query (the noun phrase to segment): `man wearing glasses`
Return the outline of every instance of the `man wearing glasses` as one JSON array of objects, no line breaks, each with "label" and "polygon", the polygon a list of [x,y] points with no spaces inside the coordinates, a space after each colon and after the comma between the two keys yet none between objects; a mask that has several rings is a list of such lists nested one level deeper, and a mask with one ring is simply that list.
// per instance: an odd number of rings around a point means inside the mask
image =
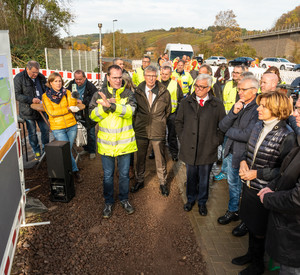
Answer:
[{"label": "man wearing glasses", "polygon": [[[44,145],[49,142],[49,128],[38,111],[32,109],[30,106],[33,103],[37,104],[41,102],[42,95],[46,89],[45,85],[46,83],[46,79],[43,74],[39,73],[40,66],[38,62],[34,61],[29,61],[27,65],[25,70],[17,74],[14,79],[14,83],[16,99],[19,103],[19,113],[21,118],[25,119],[26,125],[28,132],[29,142],[32,148],[33,152],[35,156],[35,160],[39,160],[41,156],[44,151]],[[41,150],[38,139],[36,131],[36,123],[39,127],[41,132],[42,150]]]},{"label": "man wearing glasses", "polygon": [[228,113],[232,107],[236,102],[238,99],[237,85],[241,78],[241,74],[245,71],[245,66],[241,65],[237,65],[239,66],[235,66],[233,71],[232,74],[232,80],[228,81],[225,85],[223,92],[223,100],[225,108],[226,113]]},{"label": "man wearing glasses", "polygon": [[228,209],[225,214],[225,215],[218,218],[218,223],[224,225],[230,223],[231,221],[239,219],[238,210],[242,184],[239,175],[239,167],[242,156],[246,149],[246,145],[248,141],[253,128],[258,119],[258,116],[256,100],[256,96],[259,86],[258,80],[252,76],[247,77],[239,81],[237,88],[239,99],[233,106],[226,117],[218,124],[220,128],[227,138],[224,155],[227,159],[228,165],[227,169],[229,190],[229,200]]},{"label": "man wearing glasses", "polygon": [[119,199],[122,206],[128,214],[134,213],[134,209],[128,201],[129,185],[129,177],[130,157],[131,153],[137,151],[137,147],[132,122],[132,118],[136,109],[136,101],[133,92],[122,85],[122,69],[117,65],[111,65],[108,69],[107,77],[108,81],[108,85],[102,88],[100,92],[94,94],[89,105],[90,117],[93,121],[98,122],[99,127],[98,136],[98,152],[101,156],[103,172],[103,192],[105,200],[105,206],[103,212],[103,218],[110,218],[112,214],[114,199],[114,181],[115,159],[117,159],[119,175]]},{"label": "man wearing glasses", "polygon": [[[236,65],[232,73],[232,80],[226,82],[223,92],[223,102],[225,109],[226,114],[229,114],[228,113],[234,104],[238,101],[239,97],[239,95],[237,91],[237,86],[239,81],[243,78],[242,73],[245,72],[245,66],[243,65]],[[219,174],[214,176],[214,180],[217,181],[225,179],[227,179],[227,159],[223,157],[223,160],[221,170]],[[223,152],[224,148],[226,142],[226,138],[225,136],[224,143],[222,146],[222,150]]]},{"label": "man wearing glasses", "polygon": [[137,88],[135,95],[137,102],[137,110],[135,120],[135,130],[138,150],[137,154],[136,173],[136,184],[131,188],[131,192],[135,193],[144,187],[145,167],[146,156],[149,144],[151,143],[154,151],[157,176],[160,183],[160,189],[163,196],[169,196],[169,191],[166,183],[167,175],[165,149],[166,125],[167,119],[171,112],[171,99],[170,94],[166,87],[157,80],[157,69],[153,66],[148,66],[144,71],[145,81],[140,84]]},{"label": "man wearing glasses", "polygon": [[145,80],[144,76],[144,72],[145,68],[149,66],[151,61],[150,57],[148,56],[144,56],[142,60],[142,66],[140,67],[135,70],[132,76],[132,80],[134,84],[136,87],[142,82]]},{"label": "man wearing glasses", "polygon": [[217,161],[217,155],[218,145],[222,144],[224,135],[219,129],[218,125],[225,115],[224,107],[221,101],[210,93],[212,82],[212,77],[208,74],[200,74],[196,79],[194,86],[195,90],[192,94],[182,101],[175,120],[176,130],[180,143],[180,149],[179,158],[186,163],[187,186],[186,187],[187,202],[184,206],[185,211],[191,211],[195,203],[198,202],[199,214],[203,216],[207,216],[207,210],[206,203],[208,199],[209,183],[209,178],[213,163]]}]

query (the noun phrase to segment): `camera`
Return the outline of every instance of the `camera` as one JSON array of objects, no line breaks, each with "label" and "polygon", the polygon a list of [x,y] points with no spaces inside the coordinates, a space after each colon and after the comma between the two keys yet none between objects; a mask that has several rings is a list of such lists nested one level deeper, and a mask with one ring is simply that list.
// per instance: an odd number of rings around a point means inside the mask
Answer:
[{"label": "camera", "polygon": [[292,97],[293,99],[293,105],[295,105],[297,100],[298,100],[300,92],[300,86],[293,86],[286,84],[280,84],[276,86],[283,92],[286,93],[287,97]]}]

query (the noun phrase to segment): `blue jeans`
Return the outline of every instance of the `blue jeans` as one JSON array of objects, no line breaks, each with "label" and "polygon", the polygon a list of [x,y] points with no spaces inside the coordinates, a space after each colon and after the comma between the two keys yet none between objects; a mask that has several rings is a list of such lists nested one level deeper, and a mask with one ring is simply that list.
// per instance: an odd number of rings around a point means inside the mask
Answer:
[{"label": "blue jeans", "polygon": [[240,178],[239,175],[239,168],[233,168],[232,165],[232,154],[228,154],[227,159],[228,164],[227,171],[227,180],[229,187],[229,199],[228,210],[232,212],[238,211],[239,209],[239,204],[241,192],[242,183]]},{"label": "blue jeans", "polygon": [[126,154],[115,157],[101,155],[102,165],[104,174],[103,183],[103,192],[105,200],[105,203],[110,204],[114,204],[114,178],[115,162],[115,158],[117,158],[119,174],[119,201],[128,200],[129,185],[130,179],[129,180],[130,154]]},{"label": "blue jeans", "polygon": [[44,145],[48,143],[49,143],[49,128],[47,124],[45,122],[41,116],[39,119],[35,120],[29,120],[25,119],[27,129],[28,133],[29,142],[31,146],[34,153],[41,153],[40,147],[38,139],[36,132],[36,123],[37,123],[39,127],[41,132],[42,150],[43,152],[44,150]]},{"label": "blue jeans", "polygon": [[93,128],[87,129],[87,145],[83,146],[84,150],[88,152],[90,153],[88,154],[96,153],[96,138],[95,127],[91,127]]},{"label": "blue jeans", "polygon": [[208,199],[209,187],[209,178],[210,174],[213,164],[203,165],[196,165],[198,166],[190,165],[186,164],[187,185],[186,188],[187,201],[191,203],[194,203],[197,199],[199,207],[201,205],[205,205]]},{"label": "blue jeans", "polygon": [[72,171],[74,172],[79,170],[76,163],[72,153],[72,147],[77,134],[77,124],[74,124],[76,125],[70,127],[58,130],[53,130],[52,132],[56,140],[61,141],[69,141],[70,143],[71,157],[72,167]]},{"label": "blue jeans", "polygon": [[223,161],[222,159],[221,173],[226,174],[227,176],[228,161],[227,157],[224,157],[224,154],[226,142],[228,138],[229,137],[225,136],[224,139],[222,146],[222,157]]}]

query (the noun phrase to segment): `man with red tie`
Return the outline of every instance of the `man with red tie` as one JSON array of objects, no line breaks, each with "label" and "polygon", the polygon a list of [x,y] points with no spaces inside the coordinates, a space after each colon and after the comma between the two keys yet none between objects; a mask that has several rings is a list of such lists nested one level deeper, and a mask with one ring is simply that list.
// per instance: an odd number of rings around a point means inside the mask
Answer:
[{"label": "man with red tie", "polygon": [[201,74],[196,78],[194,86],[196,90],[181,102],[175,122],[176,131],[180,142],[180,149],[179,158],[186,163],[187,186],[186,187],[187,202],[184,206],[184,211],[190,211],[197,200],[200,215],[205,216],[207,215],[206,203],[208,199],[209,182],[209,178],[213,163],[217,161],[217,155],[218,145],[222,144],[224,135],[219,129],[218,125],[225,115],[225,111],[224,106],[220,100],[209,93],[212,83],[212,77],[207,74]]}]

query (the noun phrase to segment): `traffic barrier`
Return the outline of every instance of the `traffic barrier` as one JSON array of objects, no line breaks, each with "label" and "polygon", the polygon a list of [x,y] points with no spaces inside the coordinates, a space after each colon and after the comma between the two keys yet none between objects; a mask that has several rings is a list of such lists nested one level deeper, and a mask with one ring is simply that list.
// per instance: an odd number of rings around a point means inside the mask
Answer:
[{"label": "traffic barrier", "polygon": [[[62,71],[52,70],[40,69],[40,72],[47,78],[51,73],[56,72],[60,73],[65,83],[65,84],[72,80],[73,80],[73,72],[69,71]],[[290,71],[286,71],[280,70],[280,74],[282,81],[283,81],[287,84],[291,84],[292,81],[296,78],[300,76],[299,72]],[[249,71],[253,73],[257,79],[261,80],[260,79],[262,75],[266,70],[267,69],[259,68],[249,68]],[[98,77],[98,73],[90,72],[86,72],[86,75],[87,79],[95,84],[97,84],[99,78]],[[13,77],[14,76],[25,69],[23,68],[14,68],[12,69],[13,73]],[[218,67],[219,66],[211,66],[213,71],[213,76],[216,71]],[[138,62],[133,62],[133,64],[135,68],[139,66],[141,64]],[[102,73],[102,77],[100,73],[100,77],[103,82],[106,74]],[[229,67],[230,75],[233,70],[234,67]]]}]

